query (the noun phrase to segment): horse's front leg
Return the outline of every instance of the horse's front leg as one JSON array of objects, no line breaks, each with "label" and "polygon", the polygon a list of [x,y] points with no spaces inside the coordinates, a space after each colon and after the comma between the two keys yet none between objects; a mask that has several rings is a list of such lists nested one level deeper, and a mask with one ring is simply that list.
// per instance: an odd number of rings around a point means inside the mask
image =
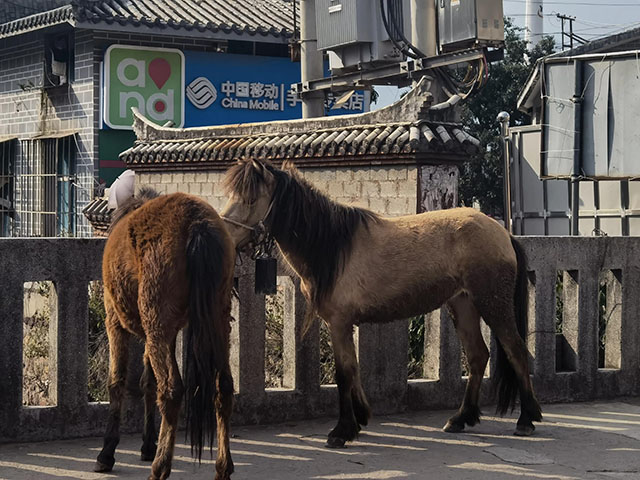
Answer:
[{"label": "horse's front leg", "polygon": [[[336,366],[336,378],[339,396],[339,419],[337,425],[328,435],[327,448],[344,448],[345,442],[354,440],[359,432],[360,428],[354,409],[353,392],[358,373],[358,366],[353,339],[353,327],[351,323],[334,320],[329,324]],[[366,400],[358,381],[358,406],[363,398],[367,409]],[[368,420],[368,412],[367,415],[360,414],[359,416],[366,416]]]}]

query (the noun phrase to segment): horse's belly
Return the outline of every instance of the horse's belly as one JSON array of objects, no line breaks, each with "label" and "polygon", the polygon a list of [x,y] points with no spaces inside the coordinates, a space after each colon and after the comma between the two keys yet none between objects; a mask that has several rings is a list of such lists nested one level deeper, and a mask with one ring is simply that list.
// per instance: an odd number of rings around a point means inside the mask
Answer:
[{"label": "horse's belly", "polygon": [[459,289],[456,282],[444,280],[436,284],[426,286],[422,285],[414,285],[400,291],[381,292],[376,295],[364,295],[358,306],[354,306],[356,323],[370,323],[387,322],[411,317],[427,313],[437,309],[454,296]]}]

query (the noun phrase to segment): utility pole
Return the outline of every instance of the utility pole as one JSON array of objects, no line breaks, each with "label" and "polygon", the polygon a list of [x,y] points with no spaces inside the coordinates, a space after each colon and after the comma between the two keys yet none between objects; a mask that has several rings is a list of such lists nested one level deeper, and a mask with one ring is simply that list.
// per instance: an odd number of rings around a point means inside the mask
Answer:
[{"label": "utility pole", "polygon": [[324,74],[323,69],[323,54],[317,48],[316,20],[315,15],[315,0],[301,0],[300,5],[301,9],[300,14],[301,71],[301,80],[303,87],[302,96],[302,114],[303,118],[307,118],[320,117],[324,116],[324,95],[322,91],[315,91],[311,92],[305,89],[305,82],[323,78]]},{"label": "utility pole", "polygon": [[[587,40],[573,32],[573,21],[575,21],[576,17],[567,15],[560,14],[556,14],[557,18],[562,21],[561,33],[562,43],[562,49],[568,48],[573,49],[574,44],[574,40],[579,43],[583,44],[587,43]],[[569,21],[569,32],[565,32],[565,21]],[[567,44],[565,44],[565,37],[568,37],[569,39]]]},{"label": "utility pole", "polygon": [[511,201],[510,174],[510,154],[509,150],[510,144],[510,137],[509,128],[510,116],[508,112],[503,111],[498,114],[496,121],[501,125],[501,137],[503,145],[503,161],[504,175],[503,180],[504,210],[503,215],[505,228],[512,234]]}]

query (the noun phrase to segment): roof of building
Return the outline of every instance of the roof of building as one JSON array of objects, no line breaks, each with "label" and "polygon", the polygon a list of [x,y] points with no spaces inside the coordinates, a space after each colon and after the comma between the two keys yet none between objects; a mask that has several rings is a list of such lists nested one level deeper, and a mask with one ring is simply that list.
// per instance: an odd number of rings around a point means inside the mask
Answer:
[{"label": "roof of building", "polygon": [[541,90],[541,70],[543,65],[551,61],[555,61],[584,55],[620,52],[632,50],[640,50],[640,27],[627,29],[627,30],[595,39],[577,47],[558,52],[539,59],[530,74],[524,87],[519,94],[517,105],[518,109],[527,113],[540,104]]},{"label": "roof of building", "polygon": [[428,91],[429,81],[425,78],[408,94],[394,105],[372,112],[362,114],[271,122],[190,128],[173,128],[159,127],[149,122],[136,112],[134,126],[138,139],[135,145],[121,154],[120,158],[133,170],[181,169],[224,169],[237,160],[243,158],[269,159],[273,161],[292,160],[302,166],[402,163],[419,160],[449,161],[461,161],[479,149],[479,141],[466,133],[460,125],[427,119],[426,115],[432,98]]},{"label": "roof of building", "polygon": [[83,213],[87,218],[97,232],[106,231],[110,225],[111,221],[111,212],[114,210],[109,208],[107,198],[95,198],[83,209]]},{"label": "roof of building", "polygon": [[130,31],[140,28],[151,27],[159,33],[178,35],[191,32],[197,32],[203,34],[230,34],[258,36],[268,39],[286,39],[292,36],[294,2],[290,0],[47,0],[39,2],[32,0],[15,0],[17,5],[0,15],[0,38],[6,37],[67,22],[77,27],[88,28],[108,27]]}]

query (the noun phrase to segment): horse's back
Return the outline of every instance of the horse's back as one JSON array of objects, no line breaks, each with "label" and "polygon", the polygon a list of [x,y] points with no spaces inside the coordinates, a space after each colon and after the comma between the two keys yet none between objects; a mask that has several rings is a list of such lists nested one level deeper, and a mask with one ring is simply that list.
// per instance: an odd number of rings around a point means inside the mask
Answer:
[{"label": "horse's back", "polygon": [[465,257],[469,255],[475,256],[485,254],[493,256],[504,257],[510,262],[515,261],[515,256],[511,243],[510,235],[501,224],[476,209],[465,207],[461,207],[387,219],[391,226],[390,231],[394,231],[399,238],[406,238],[408,242],[420,244],[415,246],[428,247],[431,252],[434,248],[441,249],[442,253],[446,255],[449,260],[458,255]]},{"label": "horse's back", "polygon": [[[187,245],[192,225],[204,223],[214,231],[217,240],[225,253],[225,257],[233,257],[233,244],[217,212],[206,202],[197,197],[182,193],[176,193],[168,195],[162,195],[147,201],[121,219],[113,228],[107,240],[103,257],[103,278],[105,290],[112,299],[121,316],[128,317],[128,324],[139,324],[138,299],[141,283],[153,284],[151,288],[157,297],[161,297],[174,303],[176,311],[185,311],[187,303],[188,276],[186,260]],[[230,268],[226,264],[220,267],[227,272]]]},{"label": "horse's back", "polygon": [[[371,304],[371,312],[362,313],[362,319],[377,317],[391,319],[414,315],[437,308],[462,289],[468,286],[470,276],[485,276],[486,282],[503,275],[505,269],[515,272],[516,260],[509,233],[496,221],[471,208],[458,208],[392,218],[383,218],[360,230],[354,242],[351,254],[333,292],[332,301],[338,305],[353,304]],[[384,312],[383,305],[397,309],[403,313]]]}]

